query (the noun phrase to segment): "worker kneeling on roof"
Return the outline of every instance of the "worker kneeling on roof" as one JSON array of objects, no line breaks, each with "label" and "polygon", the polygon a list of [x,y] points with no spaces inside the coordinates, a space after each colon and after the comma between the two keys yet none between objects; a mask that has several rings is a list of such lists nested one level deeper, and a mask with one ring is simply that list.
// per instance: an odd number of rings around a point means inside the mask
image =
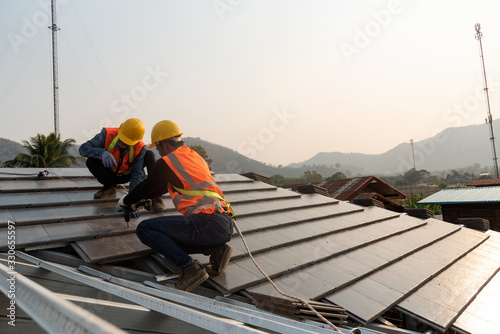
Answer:
[{"label": "worker kneeling on roof", "polygon": [[[152,128],[150,149],[155,147],[163,158],[157,161],[148,177],[119,201],[119,205],[133,211],[134,205],[143,199],[162,195],[168,191],[178,212],[183,215],[171,215],[144,220],[137,226],[136,233],[141,242],[174,262],[180,269],[180,276],[176,288],[189,291],[203,282],[209,277],[208,273],[218,275],[228,266],[232,252],[232,247],[226,244],[231,238],[233,231],[232,211],[228,202],[224,200],[222,192],[213,179],[207,164],[201,156],[182,142],[180,128],[172,121],[165,120],[158,123]],[[198,260],[194,260],[187,254],[196,254],[210,255],[209,263],[205,269]]]},{"label": "worker kneeling on roof", "polygon": [[[153,151],[148,151],[145,145],[142,141],[144,135],[145,129],[143,122],[136,118],[130,118],[121,124],[119,128],[115,128],[111,127],[105,128],[93,138],[80,146],[79,151],[81,156],[87,157],[86,164],[90,171],[103,186],[99,191],[94,194],[94,199],[102,199],[116,196],[117,189],[117,185],[129,182],[129,191],[133,190],[135,186],[145,179],[144,167],[146,167],[149,175],[155,163],[155,157]],[[164,211],[165,207],[160,196],[152,199],[153,209],[156,212]],[[139,212],[134,212],[132,216],[138,216]]]}]

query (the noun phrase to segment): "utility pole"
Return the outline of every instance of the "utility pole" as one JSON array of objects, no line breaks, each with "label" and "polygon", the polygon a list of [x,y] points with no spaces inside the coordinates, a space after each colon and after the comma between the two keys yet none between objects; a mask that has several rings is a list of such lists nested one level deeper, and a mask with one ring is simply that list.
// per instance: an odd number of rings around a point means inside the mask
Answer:
[{"label": "utility pole", "polygon": [[57,60],[58,62],[57,52],[57,31],[60,30],[57,26],[56,21],[56,0],[51,0],[51,7],[52,25],[47,28],[52,29],[52,49],[53,71],[53,93],[54,115],[54,132],[58,137],[60,133],[59,126],[59,108],[58,85],[58,67]]},{"label": "utility pole", "polygon": [[482,67],[482,73],[484,86],[484,90],[486,99],[487,113],[487,117],[485,120],[489,125],[490,136],[491,144],[493,155],[494,166],[495,178],[499,179],[498,160],[496,154],[495,142],[495,138],[493,132],[492,117],[490,109],[489,95],[488,90],[486,75],[484,60],[482,45],[482,34],[480,30],[480,25],[478,22],[475,26],[476,33],[475,36],[476,40],[478,40],[479,44],[480,55]]}]

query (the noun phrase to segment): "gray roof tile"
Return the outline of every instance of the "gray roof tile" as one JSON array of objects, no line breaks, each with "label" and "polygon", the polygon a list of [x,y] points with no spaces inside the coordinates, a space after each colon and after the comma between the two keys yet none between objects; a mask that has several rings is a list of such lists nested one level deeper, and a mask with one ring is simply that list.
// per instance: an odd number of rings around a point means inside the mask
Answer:
[{"label": "gray roof tile", "polygon": [[[347,308],[348,312],[363,321],[370,321],[393,306],[438,328],[479,329],[466,324],[467,319],[485,319],[483,304],[488,303],[487,292],[498,281],[500,238],[495,232],[483,233],[433,219],[424,220],[376,207],[366,208],[316,194],[302,195],[234,174],[214,175],[237,213],[237,221],[258,262],[282,289],[304,298],[319,299],[324,298]],[[93,194],[100,186],[85,170],[68,172],[68,179],[50,178],[46,180],[34,180],[34,175],[0,180],[0,249],[6,250],[7,220],[16,220],[16,247],[57,246],[68,241],[85,262],[105,263],[144,256],[152,251],[140,242],[133,232],[140,220],[156,216],[144,210],[141,219],[133,219],[127,226],[117,208],[117,198],[103,201],[93,201]],[[235,235],[230,243],[234,248],[232,259],[225,272],[210,279],[210,283],[224,293],[234,293],[244,289],[251,293],[277,294],[261,273],[257,270],[248,256],[240,237]],[[164,201],[167,207],[165,215],[177,214],[167,194]],[[208,256],[194,255],[204,263],[208,262]],[[487,318],[495,330],[496,319]]]}]

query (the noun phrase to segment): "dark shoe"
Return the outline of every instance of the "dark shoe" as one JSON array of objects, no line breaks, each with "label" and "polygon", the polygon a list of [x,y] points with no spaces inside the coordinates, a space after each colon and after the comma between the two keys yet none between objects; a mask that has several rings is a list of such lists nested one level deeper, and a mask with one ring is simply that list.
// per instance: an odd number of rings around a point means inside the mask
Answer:
[{"label": "dark shoe", "polygon": [[202,265],[200,264],[198,260],[193,260],[193,262],[180,270],[180,274],[178,283],[176,284],[176,288],[182,290],[187,291],[191,290],[205,281],[209,276]]},{"label": "dark shoe", "polygon": [[230,260],[233,249],[232,247],[226,244],[221,245],[208,248],[207,251],[210,256],[209,263],[206,268],[207,272],[212,275],[218,275],[224,271],[227,267]]},{"label": "dark shoe", "polygon": [[152,208],[154,213],[160,213],[165,211],[165,205],[163,201],[161,196],[157,197],[152,199]]},{"label": "dark shoe", "polygon": [[116,197],[117,188],[115,187],[110,187],[112,188],[105,189],[103,188],[94,194],[94,199],[103,199],[107,198]]}]

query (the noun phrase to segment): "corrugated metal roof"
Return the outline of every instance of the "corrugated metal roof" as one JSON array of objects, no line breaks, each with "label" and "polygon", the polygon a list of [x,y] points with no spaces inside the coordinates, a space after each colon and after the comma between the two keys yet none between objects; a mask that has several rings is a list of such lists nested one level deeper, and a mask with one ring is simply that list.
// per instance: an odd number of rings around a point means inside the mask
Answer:
[{"label": "corrugated metal roof", "polygon": [[500,186],[496,187],[478,187],[464,188],[444,189],[418,202],[417,205],[444,204],[475,203],[500,202]]}]

